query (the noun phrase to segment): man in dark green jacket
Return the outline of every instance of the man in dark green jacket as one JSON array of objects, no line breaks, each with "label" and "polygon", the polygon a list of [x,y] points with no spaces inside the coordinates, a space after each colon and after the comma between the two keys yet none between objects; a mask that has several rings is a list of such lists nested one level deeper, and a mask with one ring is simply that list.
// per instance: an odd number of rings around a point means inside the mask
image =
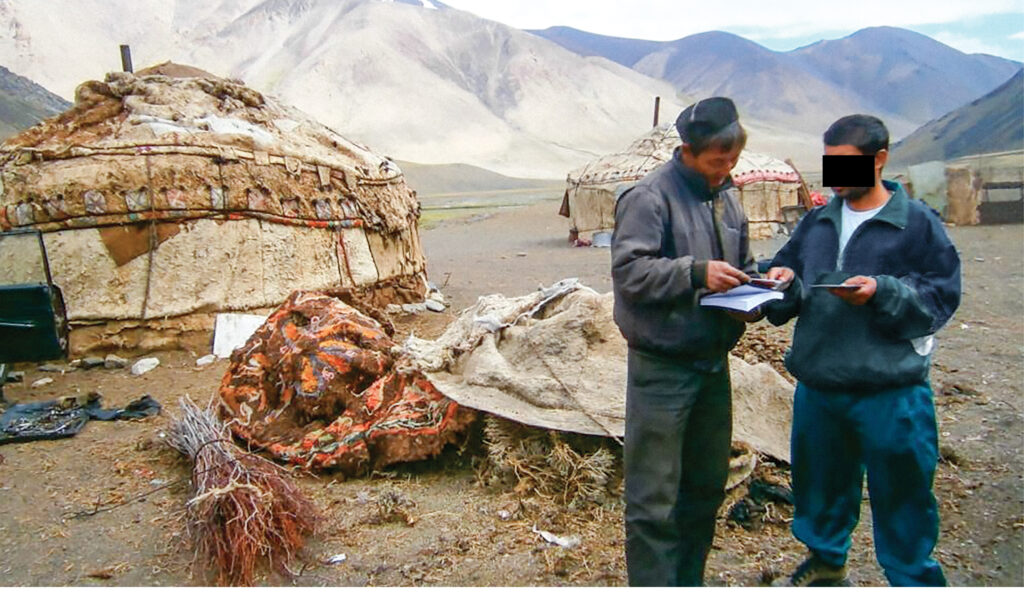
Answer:
[{"label": "man in dark green jacket", "polygon": [[670,159],[618,199],[611,253],[615,320],[628,344],[625,444],[626,560],[630,586],[700,585],[727,476],[731,437],[731,397],[727,355],[744,331],[744,323],[719,310],[699,307],[698,300],[704,293],[725,291],[747,281],[757,269],[749,251],[747,222],[729,176],[747,140],[731,99],[710,97],[683,110],[676,122],[683,144]]},{"label": "man in dark green jacket", "polygon": [[[793,533],[812,553],[784,583],[796,586],[846,584],[846,557],[860,512],[862,483],[866,471],[873,518],[876,555],[891,585],[945,585],[944,573],[931,555],[938,536],[938,514],[932,486],[938,454],[936,422],[928,373],[935,332],[949,320],[960,301],[960,262],[937,214],[921,201],[911,200],[899,185],[880,178],[888,156],[888,133],[880,119],[854,114],[836,121],[825,133],[824,181],[836,193],[829,203],[809,212],[774,259],[767,277],[792,281],[784,299],[764,307],[770,321],[778,326],[798,315],[792,346],[785,364],[798,380],[794,406],[791,457],[795,512]],[[868,184],[847,181],[865,177]]]}]

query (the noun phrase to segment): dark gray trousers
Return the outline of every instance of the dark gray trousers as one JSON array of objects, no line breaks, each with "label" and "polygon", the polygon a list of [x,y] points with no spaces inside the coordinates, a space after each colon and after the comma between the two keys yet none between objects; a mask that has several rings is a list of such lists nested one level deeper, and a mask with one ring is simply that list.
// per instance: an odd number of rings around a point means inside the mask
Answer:
[{"label": "dark gray trousers", "polygon": [[628,357],[627,399],[624,448],[626,557],[628,579],[630,586],[698,586],[702,584],[705,564],[713,539],[717,511],[723,501],[731,443],[731,390],[726,356],[716,363],[698,362],[668,358],[630,349]]}]

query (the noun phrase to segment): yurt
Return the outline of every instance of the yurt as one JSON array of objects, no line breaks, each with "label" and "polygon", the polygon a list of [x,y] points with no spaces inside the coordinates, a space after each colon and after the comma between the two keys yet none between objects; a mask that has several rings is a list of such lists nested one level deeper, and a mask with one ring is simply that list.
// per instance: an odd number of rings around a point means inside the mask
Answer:
[{"label": "yurt", "polygon": [[[347,139],[296,110],[241,84],[188,67],[167,64],[135,74],[117,72],[79,86],[73,108],[9,139],[0,148],[0,228],[41,230],[54,281],[63,293],[72,329],[72,351],[81,352],[102,346],[164,348],[185,332],[212,329],[215,313],[256,311],[277,306],[294,290],[348,290],[375,305],[420,301],[426,292],[425,263],[418,234],[419,200],[391,160]],[[0,284],[24,281],[33,256],[4,255],[0,262]]]},{"label": "yurt", "polygon": [[[590,240],[595,233],[612,231],[614,227],[614,214],[617,197],[654,169],[670,159],[681,140],[674,126],[670,124],[654,128],[649,133],[633,142],[625,151],[603,156],[568,174],[566,188],[560,213],[570,219],[570,237]],[[749,223],[749,230],[751,239],[767,239],[785,232],[788,208],[798,211],[804,203],[800,200],[801,177],[794,167],[779,159],[745,150],[731,174],[734,182],[739,191]]]}]

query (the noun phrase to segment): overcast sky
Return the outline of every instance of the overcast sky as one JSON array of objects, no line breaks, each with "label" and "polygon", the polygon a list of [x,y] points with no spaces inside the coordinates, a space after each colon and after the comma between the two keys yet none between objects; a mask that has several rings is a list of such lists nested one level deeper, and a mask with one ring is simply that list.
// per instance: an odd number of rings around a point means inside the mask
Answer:
[{"label": "overcast sky", "polygon": [[441,0],[450,6],[521,29],[539,29],[560,25],[606,35],[664,41],[710,30],[723,30],[743,36],[774,50],[789,50],[823,39],[839,39],[865,27],[886,25],[905,28],[925,34],[966,53],[982,52],[1024,62],[1024,0],[850,0],[846,2],[823,0],[789,0],[777,2],[762,0],[630,0]]}]

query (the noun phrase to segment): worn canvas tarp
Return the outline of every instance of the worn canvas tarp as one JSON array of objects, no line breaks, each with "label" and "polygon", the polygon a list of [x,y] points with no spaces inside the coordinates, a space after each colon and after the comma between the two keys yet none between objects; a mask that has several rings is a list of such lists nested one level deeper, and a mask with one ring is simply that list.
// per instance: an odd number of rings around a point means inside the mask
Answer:
[{"label": "worn canvas tarp", "polygon": [[[622,436],[624,431],[627,344],[612,320],[613,294],[601,294],[570,280],[530,295],[508,298],[498,294],[481,297],[475,306],[465,311],[435,342],[411,337],[402,348],[440,391],[460,404],[533,426],[597,435]],[[756,450],[788,462],[793,386],[767,364],[752,365],[730,356],[734,406],[734,439],[750,444]]]}]

